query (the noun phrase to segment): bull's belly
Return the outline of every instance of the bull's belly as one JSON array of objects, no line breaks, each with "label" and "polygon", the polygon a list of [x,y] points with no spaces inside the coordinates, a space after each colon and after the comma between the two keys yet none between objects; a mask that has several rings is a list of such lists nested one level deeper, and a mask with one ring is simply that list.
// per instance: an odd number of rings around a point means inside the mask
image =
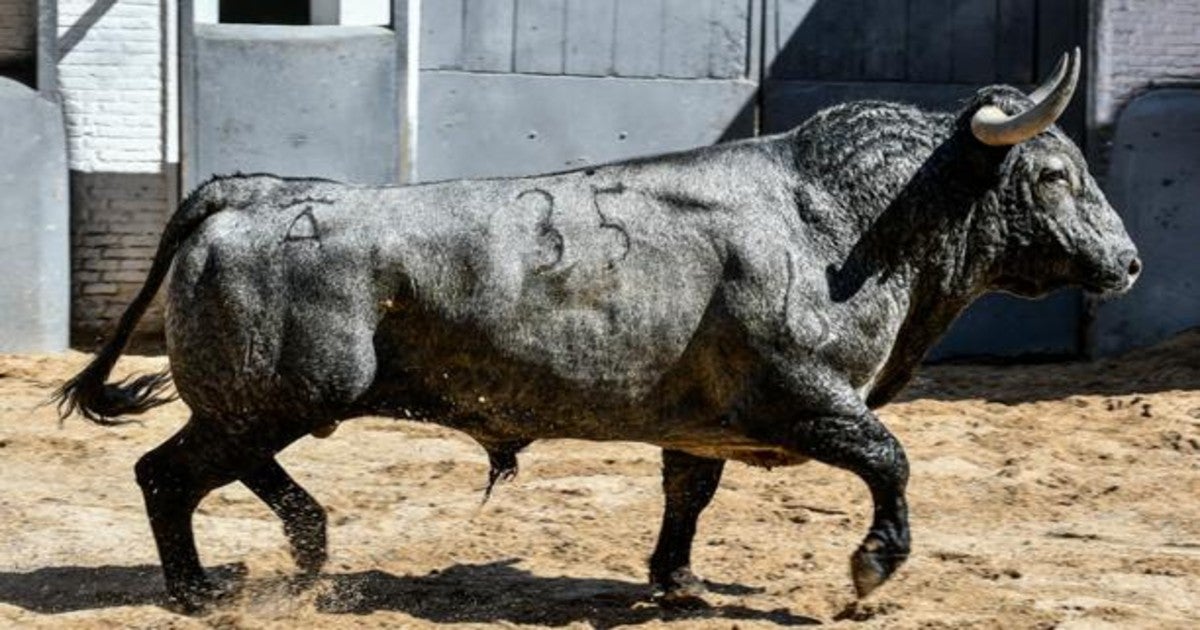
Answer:
[{"label": "bull's belly", "polygon": [[382,323],[376,337],[378,371],[374,385],[362,402],[371,413],[419,419],[461,430],[485,445],[552,439],[643,442],[704,456],[770,466],[799,463],[805,460],[756,437],[745,421],[744,403],[759,375],[753,355],[732,325],[707,318],[682,356],[669,368],[655,373],[632,367],[622,380],[573,379],[554,368],[556,364],[525,360],[496,349],[471,327],[397,316]]}]

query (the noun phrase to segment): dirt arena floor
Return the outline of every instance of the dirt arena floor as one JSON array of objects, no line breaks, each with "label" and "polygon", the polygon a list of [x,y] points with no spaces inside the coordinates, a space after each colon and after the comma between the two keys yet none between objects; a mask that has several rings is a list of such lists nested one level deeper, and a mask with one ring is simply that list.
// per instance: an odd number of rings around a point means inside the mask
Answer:
[{"label": "dirt arena floor", "polygon": [[[205,564],[240,587],[230,604],[200,617],[184,617],[163,609],[163,587],[132,466],[141,454],[171,434],[186,418],[179,402],[143,415],[144,423],[107,430],[73,418],[60,427],[50,408],[36,408],[55,384],[86,362],[88,355],[0,357],[0,627],[222,628],[512,626],[590,627],[755,628],[813,624],[898,628],[1200,627],[1200,332],[1192,332],[1159,347],[1108,362],[1003,367],[947,365],[926,368],[901,399],[880,414],[906,445],[913,465],[910,495],[915,554],[892,582],[863,602],[854,605],[846,560],[864,533],[870,509],[864,486],[846,473],[817,464],[767,471],[732,464],[697,536],[693,567],[712,583],[709,610],[665,612],[646,599],[645,568],[660,515],[659,452],[642,444],[563,442],[536,443],[523,456],[521,474],[480,505],[487,466],[483,451],[460,434],[430,426],[372,418],[345,424],[329,440],[305,439],[282,455],[283,464],[330,509],[330,563],[315,584],[299,588],[277,520],[246,489],[230,485],[204,501],[195,523]],[[160,369],[161,357],[126,357],[117,372]]]}]

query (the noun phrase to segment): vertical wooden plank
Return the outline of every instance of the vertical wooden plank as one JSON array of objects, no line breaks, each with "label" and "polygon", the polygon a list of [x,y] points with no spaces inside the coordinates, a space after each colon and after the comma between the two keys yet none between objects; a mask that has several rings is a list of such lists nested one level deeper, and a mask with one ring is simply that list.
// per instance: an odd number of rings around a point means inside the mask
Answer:
[{"label": "vertical wooden plank", "polygon": [[817,5],[817,0],[775,0],[773,57],[767,76],[775,79],[814,78],[816,60],[820,54],[820,42],[814,37],[815,29],[811,17]]},{"label": "vertical wooden plank", "polygon": [[[38,0],[36,8],[37,13],[35,63],[35,80],[38,91],[48,98],[57,93],[58,89],[58,3],[45,0]],[[175,30],[168,27],[169,32]],[[170,20],[166,24],[173,24]],[[172,11],[167,7],[166,11]]]},{"label": "vertical wooden plank", "polygon": [[841,0],[833,3],[826,0],[817,4],[816,9],[810,19],[814,21],[815,35],[819,50],[816,68],[816,78],[842,81],[862,79],[865,48],[864,38],[863,0]]},{"label": "vertical wooden plank", "polygon": [[908,33],[906,53],[907,80],[930,83],[951,83],[951,18],[952,0],[908,0]]},{"label": "vertical wooden plank", "polygon": [[[1081,43],[1086,35],[1086,0],[1037,0],[1037,63],[1035,83],[1039,83],[1047,77],[1063,53],[1068,52],[1078,45],[1085,54],[1088,48]],[[1086,105],[1085,90],[1078,88],[1070,105],[1056,123],[1077,142],[1082,144],[1086,139],[1086,128],[1085,121]],[[1088,78],[1086,72],[1088,65],[1087,60],[1083,58],[1079,86],[1086,86]]]},{"label": "vertical wooden plank", "polygon": [[770,41],[765,21],[767,0],[750,0],[749,38],[747,44],[747,77],[759,84],[764,77],[763,71],[763,64],[764,42]]},{"label": "vertical wooden plank", "polygon": [[998,2],[997,31],[997,74],[995,81],[1016,85],[1030,84],[1037,80],[1034,76],[1035,30],[1035,0],[1002,0]]},{"label": "vertical wooden plank", "polygon": [[667,77],[690,78],[704,77],[708,74],[709,21],[712,0],[665,0],[663,19],[662,75]]},{"label": "vertical wooden plank", "polygon": [[565,5],[559,0],[516,0],[516,22],[514,63],[516,72],[547,74],[562,74],[564,67],[565,15]]},{"label": "vertical wooden plank", "polygon": [[606,76],[612,73],[615,14],[615,0],[568,0],[567,7],[566,32],[565,69],[567,74],[598,76]]},{"label": "vertical wooden plank", "polygon": [[456,69],[461,67],[461,52],[463,24],[463,0],[438,0],[431,2],[422,2],[421,12],[420,67],[424,69]]},{"label": "vertical wooden plank", "polygon": [[1042,80],[1051,72],[1062,54],[1072,49],[1077,44],[1076,0],[1037,0],[1037,64],[1035,76],[1035,82]]},{"label": "vertical wooden plank", "polygon": [[494,72],[511,72],[513,58],[514,4],[513,0],[465,0],[462,36],[462,67],[467,70]]},{"label": "vertical wooden plank", "polygon": [[663,9],[662,0],[617,0],[616,11],[614,43],[614,73],[619,76],[640,77],[655,77],[660,75],[660,60],[662,48],[662,27]]},{"label": "vertical wooden plank", "polygon": [[863,64],[863,78],[877,80],[901,80],[905,78],[905,54],[907,31],[907,12],[903,4],[892,0],[864,0],[862,16],[864,29],[863,40],[865,44]]},{"label": "vertical wooden plank", "polygon": [[953,11],[951,56],[952,80],[960,83],[985,84],[993,82],[996,75],[996,0],[955,0]]},{"label": "vertical wooden plank", "polygon": [[711,13],[708,77],[728,79],[745,77],[748,70],[749,21],[751,6],[754,0],[717,0],[710,9]]}]

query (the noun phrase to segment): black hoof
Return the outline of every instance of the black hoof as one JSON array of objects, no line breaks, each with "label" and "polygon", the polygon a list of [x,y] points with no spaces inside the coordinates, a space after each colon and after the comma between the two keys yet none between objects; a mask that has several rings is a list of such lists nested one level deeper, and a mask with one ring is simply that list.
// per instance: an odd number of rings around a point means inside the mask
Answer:
[{"label": "black hoof", "polygon": [[693,574],[689,567],[682,567],[664,576],[657,576],[652,579],[652,584],[656,593],[656,601],[663,607],[679,609],[688,609],[705,608],[709,606],[703,597],[708,592],[704,582]]},{"label": "black hoof", "polygon": [[864,598],[889,579],[898,567],[907,559],[908,555],[907,551],[897,551],[882,540],[873,536],[869,536],[851,557],[851,574],[858,598]]},{"label": "black hoof", "polygon": [[205,579],[201,581],[194,581],[187,584],[168,588],[168,607],[180,613],[191,615],[203,613],[209,610],[231,594],[231,589],[223,588],[210,580]]},{"label": "black hoof", "polygon": [[290,553],[299,570],[303,573],[310,575],[315,575],[319,573],[327,561],[327,548],[326,525],[324,513],[320,512],[315,516],[311,516],[305,519],[303,523],[295,524],[285,524],[284,530],[290,544]]},{"label": "black hoof", "polygon": [[299,570],[305,575],[314,576],[320,573],[327,560],[327,555],[325,549],[321,548],[319,549],[292,549],[292,556]]},{"label": "black hoof", "polygon": [[227,601],[236,593],[245,574],[245,566],[236,566],[228,577],[224,576],[219,580],[210,579],[207,575],[187,580],[181,580],[167,584],[168,607],[180,613],[191,615],[204,613]]}]

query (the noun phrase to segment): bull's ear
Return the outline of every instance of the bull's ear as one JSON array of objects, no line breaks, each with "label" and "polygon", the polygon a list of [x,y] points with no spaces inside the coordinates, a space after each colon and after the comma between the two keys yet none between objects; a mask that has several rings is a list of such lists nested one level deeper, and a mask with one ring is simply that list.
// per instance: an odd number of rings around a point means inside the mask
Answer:
[{"label": "bull's ear", "polygon": [[1035,105],[1020,114],[1010,115],[995,105],[984,105],[975,112],[970,123],[972,133],[979,141],[991,146],[1012,146],[1040,134],[1055,123],[1069,104],[1077,84],[1080,67],[1080,52],[1077,46],[1069,55],[1065,55],[1050,78],[1030,95]]}]

